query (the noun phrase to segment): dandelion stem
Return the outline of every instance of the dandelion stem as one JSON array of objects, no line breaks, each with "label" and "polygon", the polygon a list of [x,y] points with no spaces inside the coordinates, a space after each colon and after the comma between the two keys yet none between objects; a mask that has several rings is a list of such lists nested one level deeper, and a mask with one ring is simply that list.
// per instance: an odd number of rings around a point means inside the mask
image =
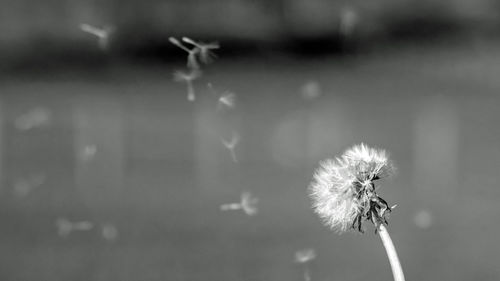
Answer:
[{"label": "dandelion stem", "polygon": [[386,251],[391,267],[394,279],[394,281],[405,281],[405,277],[395,248],[387,229],[383,223],[377,223],[378,232]]}]

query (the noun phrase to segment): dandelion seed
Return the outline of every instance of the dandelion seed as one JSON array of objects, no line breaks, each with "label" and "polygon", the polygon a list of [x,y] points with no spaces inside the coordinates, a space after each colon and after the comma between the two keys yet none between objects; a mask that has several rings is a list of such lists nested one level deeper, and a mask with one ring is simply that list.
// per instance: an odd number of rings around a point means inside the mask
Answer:
[{"label": "dandelion seed", "polygon": [[233,162],[237,163],[238,161],[236,156],[235,149],[236,146],[239,142],[239,136],[237,133],[233,133],[232,138],[228,141],[227,141],[223,139],[221,140],[223,144],[230,152]]},{"label": "dandelion seed", "polygon": [[110,36],[115,30],[115,28],[111,26],[106,26],[102,28],[95,27],[88,24],[80,24],[80,29],[85,32],[93,35],[97,37],[99,46],[102,50],[106,50],[107,49],[109,44]]},{"label": "dandelion seed", "polygon": [[239,210],[243,210],[247,215],[252,216],[257,214],[258,212],[258,203],[259,199],[248,192],[244,192],[241,194],[241,198],[239,203],[234,203],[224,204],[220,206],[221,211]]},{"label": "dandelion seed", "polygon": [[37,128],[42,128],[50,125],[51,119],[51,112],[47,109],[43,107],[38,107],[22,115],[15,119],[14,124],[17,129],[21,131],[25,131]]},{"label": "dandelion seed", "polygon": [[315,250],[311,248],[306,248],[308,249],[303,249],[296,252],[295,255],[295,262],[298,263],[306,263],[316,258],[316,252]]},{"label": "dandelion seed", "polygon": [[373,149],[361,144],[348,149],[340,158],[326,160],[321,163],[310,186],[310,191],[315,211],[328,226],[340,232],[353,227],[363,233],[362,220],[380,220],[386,223],[386,216],[391,210],[386,201],[377,195],[375,188],[375,181],[386,177],[392,174],[395,169],[387,157],[385,151]]},{"label": "dandelion seed", "polygon": [[225,91],[219,98],[218,101],[218,109],[220,109],[224,107],[230,108],[234,108],[236,100],[236,96],[234,93]]},{"label": "dandelion seed", "polygon": [[311,280],[311,276],[309,268],[307,264],[316,258],[316,253],[314,249],[308,248],[309,249],[304,249],[296,252],[295,255],[295,262],[304,265],[304,281],[309,281]]},{"label": "dandelion seed", "polygon": [[187,67],[191,69],[195,69],[199,70],[200,66],[197,60],[197,56],[200,52],[200,49],[196,47],[190,49],[185,46],[177,39],[173,37],[169,37],[169,41],[176,46],[185,51],[188,53],[187,62]]},{"label": "dandelion seed", "polygon": [[199,50],[198,55],[199,53],[200,61],[206,64],[213,62],[216,57],[212,50],[219,49],[220,47],[218,43],[217,42],[207,43],[197,42],[187,37],[183,37],[182,40],[184,42],[192,45]]},{"label": "dandelion seed", "polygon": [[103,238],[109,241],[113,241],[117,239],[119,232],[118,234],[118,229],[113,225],[108,223],[102,225],[102,231],[101,231]]},{"label": "dandelion seed", "polygon": [[183,71],[178,71],[174,73],[174,80],[178,82],[182,82],[186,83],[187,89],[187,100],[190,101],[194,101],[196,97],[195,98],[195,94],[193,82],[195,80],[201,76],[201,71],[194,69],[192,69],[189,73],[181,72]]},{"label": "dandelion seed", "polygon": [[77,231],[87,231],[91,230],[94,226],[92,222],[86,221],[72,222],[64,218],[58,218],[56,221],[56,228],[57,226],[59,236],[66,237],[72,232]]}]

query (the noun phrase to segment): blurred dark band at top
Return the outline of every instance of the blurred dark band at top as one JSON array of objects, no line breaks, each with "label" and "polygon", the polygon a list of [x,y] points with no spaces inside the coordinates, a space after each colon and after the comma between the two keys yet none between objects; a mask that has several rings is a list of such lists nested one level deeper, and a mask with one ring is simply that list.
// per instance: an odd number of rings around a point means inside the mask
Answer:
[{"label": "blurred dark band at top", "polygon": [[465,35],[496,36],[500,27],[500,5],[498,1],[480,0],[450,0],[444,1],[422,0],[362,0],[346,1],[324,0],[124,0],[80,1],[52,0],[48,1],[28,0],[0,0],[0,58],[5,64],[32,60],[41,56],[49,58],[64,55],[66,60],[79,60],[87,57],[80,54],[98,54],[95,41],[78,27],[83,23],[98,26],[113,26],[116,30],[106,53],[125,58],[143,58],[168,57],[178,54],[172,51],[175,47],[168,43],[168,36],[187,36],[200,40],[221,42],[224,47],[221,51],[223,55],[241,55],[257,53],[269,50],[306,54],[345,53],[358,52],[377,46],[389,45],[395,41],[424,42]]}]

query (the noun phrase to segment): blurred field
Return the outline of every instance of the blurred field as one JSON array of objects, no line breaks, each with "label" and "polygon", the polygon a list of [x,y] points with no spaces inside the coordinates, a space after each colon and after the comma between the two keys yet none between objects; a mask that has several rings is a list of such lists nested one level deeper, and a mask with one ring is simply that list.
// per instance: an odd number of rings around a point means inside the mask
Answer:
[{"label": "blurred field", "polygon": [[[197,100],[193,104],[186,101],[185,87],[172,81],[172,72],[181,62],[161,67],[111,67],[100,76],[77,73],[4,78],[0,85],[1,154],[0,241],[0,280],[83,280],[204,280],[302,280],[302,268],[293,262],[293,252],[306,247],[316,248],[319,257],[311,264],[312,280],[391,280],[391,272],[381,243],[370,229],[366,235],[348,234],[339,236],[327,230],[311,211],[306,189],[318,161],[340,153],[352,144],[362,142],[385,148],[390,152],[400,170],[396,178],[382,183],[381,194],[392,204],[398,204],[389,225],[408,280],[496,280],[500,279],[498,238],[500,144],[500,95],[500,51],[498,42],[477,42],[473,44],[390,50],[376,54],[303,60],[294,58],[221,60],[209,68],[202,80],[196,82]],[[55,221],[61,217],[116,225],[119,237],[110,241],[103,238],[99,228],[62,237],[58,236]],[[237,201],[242,191],[250,191],[260,198],[259,215],[250,218],[239,212],[221,212],[218,205]],[[237,105],[234,111],[216,111],[216,98],[205,85],[210,82],[217,91],[230,90],[237,94]],[[241,141],[236,150],[239,162],[233,163],[220,138],[228,139],[233,131],[240,133]],[[323,95],[315,99],[305,101],[299,89],[309,81],[317,81]],[[42,174],[41,184],[26,193],[15,192],[18,180]],[[18,118],[34,111],[45,121],[34,127],[20,127]]]}]

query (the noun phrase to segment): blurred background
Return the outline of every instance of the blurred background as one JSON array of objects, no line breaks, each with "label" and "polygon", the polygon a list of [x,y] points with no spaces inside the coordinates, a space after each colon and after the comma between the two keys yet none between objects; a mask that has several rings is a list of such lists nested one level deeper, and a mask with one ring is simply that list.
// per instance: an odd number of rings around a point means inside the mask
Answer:
[{"label": "blurred background", "polygon": [[[381,0],[363,1],[291,0],[146,0],[61,1],[0,0],[0,279],[54,281],[197,280],[303,280],[307,269],[312,280],[392,280],[390,268],[380,239],[368,227],[365,235],[349,234],[338,235],[324,227],[311,209],[306,189],[320,160],[340,154],[351,145],[362,142],[387,149],[398,168],[398,175],[381,183],[379,194],[395,207],[389,226],[408,280],[500,280],[499,214],[500,123],[500,4],[491,0]],[[215,62],[202,66],[203,74],[194,80],[174,81],[175,71],[186,71],[187,52],[168,41],[170,36],[220,43]],[[304,264],[294,262],[296,252],[315,248],[316,258]],[[188,101],[186,91],[192,84],[196,100]],[[248,191],[254,200],[239,200]],[[88,31],[81,24],[105,29]]]}]

